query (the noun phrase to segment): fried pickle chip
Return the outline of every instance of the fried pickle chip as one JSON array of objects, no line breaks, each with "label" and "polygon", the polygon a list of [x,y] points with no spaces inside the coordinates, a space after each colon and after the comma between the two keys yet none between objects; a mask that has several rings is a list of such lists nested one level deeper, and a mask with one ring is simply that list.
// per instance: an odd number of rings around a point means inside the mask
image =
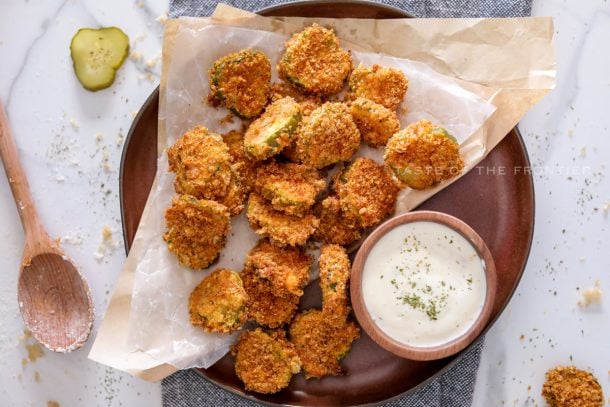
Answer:
[{"label": "fried pickle chip", "polygon": [[242,132],[233,130],[227,133],[222,136],[223,140],[229,149],[229,153],[232,158],[232,162],[233,168],[237,173],[242,189],[247,196],[253,188],[256,177],[256,169],[258,162],[250,157],[246,152],[244,146],[244,135]]},{"label": "fried pickle chip", "polygon": [[185,133],[176,143],[167,150],[169,170],[176,173],[174,185],[177,193],[191,195],[200,199],[218,200],[224,198],[230,183],[232,174],[231,159],[227,146],[219,135],[211,132],[204,126],[197,126],[191,130]]},{"label": "fried pickle chip", "polygon": [[361,228],[353,221],[345,218],[342,214],[339,199],[335,196],[329,196],[314,206],[314,214],[319,218],[320,223],[313,235],[314,239],[318,240],[324,243],[343,245],[348,245],[360,239],[361,235]]},{"label": "fried pickle chip", "polygon": [[309,270],[313,259],[302,248],[298,248],[287,246],[281,247],[273,244],[266,239],[262,239],[257,244],[250,252],[247,257],[245,267],[255,273],[258,278],[265,280],[269,282],[274,293],[279,296],[286,294],[299,296],[303,295],[303,288],[309,280]]},{"label": "fried pickle chip", "polygon": [[191,325],[199,326],[206,332],[230,333],[240,328],[247,321],[247,295],[239,274],[230,270],[221,268],[214,271],[202,280],[200,284],[192,291],[189,300],[189,310]]},{"label": "fried pickle chip", "polygon": [[300,105],[302,117],[309,116],[313,110],[322,105],[323,102],[321,97],[314,94],[305,94],[298,91],[298,89],[288,83],[283,81],[272,83],[271,90],[271,102],[275,101],[284,97],[291,97]]},{"label": "fried pickle chip", "polygon": [[339,361],[348,354],[352,344],[359,336],[359,329],[354,323],[344,320],[330,318],[330,315],[320,310],[313,309],[304,312],[296,316],[290,326],[290,340],[295,346],[296,351],[300,358],[306,378],[319,378],[330,375],[338,375],[343,372]]},{"label": "fried pickle chip", "polygon": [[339,199],[343,216],[355,222],[363,227],[370,227],[378,223],[394,211],[398,189],[391,176],[383,166],[368,158],[357,158],[340,173],[335,176],[333,183],[333,187]]},{"label": "fried pickle chip", "polygon": [[313,233],[319,224],[319,220],[311,213],[307,213],[300,217],[287,214],[273,209],[270,204],[266,202],[264,198],[253,191],[249,196],[247,212],[247,216],[250,224],[257,234],[268,237],[277,244],[295,246],[305,244],[307,240]]},{"label": "fried pickle chip", "polygon": [[363,98],[358,98],[350,103],[350,111],[355,122],[362,136],[363,141],[372,147],[380,147],[385,145],[391,136],[400,130],[400,123],[396,112],[370,100]]},{"label": "fried pickle chip", "polygon": [[292,344],[286,340],[284,330],[266,332],[258,327],[256,330],[243,332],[236,343],[232,348],[232,353],[235,358],[235,371],[237,376],[245,384],[245,390],[268,394],[276,393],[289,385],[292,376],[300,371],[301,363]]},{"label": "fried pickle chip", "polygon": [[314,23],[312,26],[306,28],[302,31],[294,34],[285,44],[286,51],[279,63],[277,68],[280,76],[294,86],[306,92],[322,95],[329,95],[339,92],[350,72],[352,64],[351,53],[340,48],[339,41],[333,30],[324,28]]},{"label": "fried pickle chip", "polygon": [[226,195],[219,201],[223,204],[228,208],[231,216],[236,216],[240,214],[243,210],[245,206],[244,202],[245,202],[246,195],[238,175],[235,171],[233,171],[230,183],[227,190]]},{"label": "fried pickle chip", "polygon": [[360,145],[360,133],[346,105],[342,103],[328,102],[314,110],[306,119],[299,128],[296,138],[296,153],[300,162],[315,168],[322,168],[341,161],[349,160],[356,152]]},{"label": "fried pickle chip", "polygon": [[573,366],[559,366],[546,372],[546,380],[543,386],[542,395],[550,407],[601,407],[604,403],[604,398],[601,386],[595,376],[589,372],[578,369]]},{"label": "fried pickle chip", "polygon": [[261,325],[267,326],[271,328],[275,328],[291,321],[298,307],[300,296],[292,294],[286,294],[280,295],[274,289],[270,281],[259,278],[255,271],[249,267],[245,267],[241,275],[245,290],[248,296],[248,315],[249,319],[254,321]]},{"label": "fried pickle chip", "polygon": [[315,198],[325,187],[325,181],[317,170],[302,164],[290,163],[279,163],[275,161],[271,161],[258,167],[255,188],[258,193],[271,202],[274,209],[278,210],[290,215],[301,216],[305,215],[315,202]]},{"label": "fried pickle chip", "polygon": [[181,195],[173,197],[172,206],[166,210],[165,217],[168,229],[162,238],[167,242],[169,251],[175,254],[182,265],[195,269],[203,269],[209,266],[218,256],[226,242],[226,237],[231,228],[229,221],[230,215],[227,207],[217,202],[209,200],[201,200],[189,195]]},{"label": "fried pickle chip", "polygon": [[373,101],[384,106],[389,109],[396,110],[402,102],[406,93],[408,86],[408,80],[402,71],[394,68],[384,67],[377,65],[367,68],[360,65],[352,71],[348,82],[349,88],[348,99],[354,99],[358,97],[362,97]]},{"label": "fried pickle chip", "polygon": [[271,69],[270,61],[265,54],[258,50],[245,49],[239,52],[227,55],[214,62],[208,73],[212,101],[221,103],[226,107],[239,116],[246,119],[253,118],[259,115],[267,103],[270,89]]},{"label": "fried pickle chip", "polygon": [[408,126],[403,130],[392,136],[388,142],[384,156],[385,163],[392,169],[399,180],[406,185],[414,189],[424,189],[435,185],[440,182],[451,178],[462,172],[464,165],[459,149],[459,145],[454,137],[449,134],[445,129],[426,120],[421,120]]},{"label": "fried pickle chip", "polygon": [[329,315],[331,319],[336,318],[345,320],[350,311],[347,302],[347,285],[350,275],[351,267],[347,252],[342,246],[331,244],[326,244],[321,247],[319,260],[320,276],[320,284],[322,292],[322,310]]},{"label": "fried pickle chip", "polygon": [[244,137],[244,143],[245,149],[249,156],[259,160],[264,160],[280,152],[290,144],[294,133],[301,119],[300,105],[293,99],[289,97],[285,97],[275,101],[266,108],[264,113],[249,126]]}]

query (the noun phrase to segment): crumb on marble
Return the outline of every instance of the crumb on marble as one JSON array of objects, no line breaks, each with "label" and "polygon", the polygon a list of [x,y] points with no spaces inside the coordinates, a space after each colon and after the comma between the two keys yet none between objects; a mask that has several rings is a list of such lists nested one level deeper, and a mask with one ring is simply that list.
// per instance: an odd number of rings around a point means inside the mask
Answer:
[{"label": "crumb on marble", "polygon": [[40,383],[42,380],[41,381],[41,376],[39,372],[37,371],[35,371],[34,374],[34,380],[36,383]]},{"label": "crumb on marble", "polygon": [[130,112],[132,118],[135,118],[137,116],[138,112],[137,110],[133,110],[132,112],[131,110],[131,114]]},{"label": "crumb on marble", "polygon": [[130,60],[134,61],[135,62],[139,62],[143,61],[144,56],[143,55],[141,52],[133,51],[132,51],[129,56]]},{"label": "crumb on marble", "polygon": [[56,401],[47,401],[47,407],[61,407],[59,403]]},{"label": "crumb on marble", "polygon": [[228,114],[219,120],[219,124],[223,125],[227,124],[231,124],[234,123],[234,116],[232,113],[228,113]]},{"label": "crumb on marble", "polygon": [[580,150],[580,157],[586,157],[587,153],[587,148],[586,146],[582,146]]},{"label": "crumb on marble", "polygon": [[580,307],[587,307],[594,304],[599,304],[602,300],[603,292],[600,287],[600,283],[598,279],[593,286],[583,290],[581,293],[582,299],[577,302]]},{"label": "crumb on marble", "polygon": [[168,11],[165,11],[164,13],[158,16],[155,20],[156,21],[164,26],[168,18]]},{"label": "crumb on marble", "polygon": [[79,123],[78,122],[75,118],[71,118],[70,120],[70,124],[74,130],[78,130],[80,127]]}]

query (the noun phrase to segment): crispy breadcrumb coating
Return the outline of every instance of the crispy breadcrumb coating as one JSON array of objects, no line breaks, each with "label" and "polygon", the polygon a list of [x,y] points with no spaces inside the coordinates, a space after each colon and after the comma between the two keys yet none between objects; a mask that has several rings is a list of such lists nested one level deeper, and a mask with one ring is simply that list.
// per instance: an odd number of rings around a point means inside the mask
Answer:
[{"label": "crispy breadcrumb coating", "polygon": [[286,294],[299,296],[303,295],[303,289],[309,280],[309,272],[313,259],[306,253],[304,249],[287,246],[281,247],[274,244],[265,239],[261,239],[257,244],[250,252],[246,260],[245,267],[255,273],[258,278],[268,281],[276,295],[282,295]]},{"label": "crispy breadcrumb coating", "polygon": [[251,157],[257,160],[264,160],[274,155],[279,153],[290,144],[294,134],[301,120],[300,106],[295,100],[290,97],[285,97],[275,101],[266,107],[265,111],[259,118],[252,122],[246,131],[244,138],[244,144],[247,154]]},{"label": "crispy breadcrumb coating", "polygon": [[389,109],[396,110],[402,102],[406,93],[408,86],[408,80],[402,71],[398,69],[376,65],[369,68],[360,65],[352,71],[348,82],[350,91],[347,95],[347,99],[354,99],[358,97],[362,97],[373,101],[384,106]]},{"label": "crispy breadcrumb coating", "polygon": [[257,171],[255,189],[258,193],[271,202],[274,209],[281,211],[287,214],[298,216],[302,216],[307,213],[315,201],[316,196],[325,188],[325,181],[317,170],[302,164],[288,163],[279,163],[273,160],[260,166]]},{"label": "crispy breadcrumb coating", "polygon": [[227,190],[226,195],[219,201],[223,204],[229,209],[231,216],[236,216],[240,214],[243,210],[245,206],[245,201],[246,195],[237,173],[233,171],[230,183]]},{"label": "crispy breadcrumb coating", "polygon": [[166,210],[165,217],[168,229],[163,238],[167,243],[169,251],[175,254],[182,265],[195,269],[203,269],[209,266],[218,256],[226,242],[226,237],[231,228],[229,223],[230,217],[229,211],[226,206],[211,200],[201,200],[189,195],[181,195],[173,197],[172,206]]},{"label": "crispy breadcrumb coating", "polygon": [[269,60],[265,54],[258,50],[245,49],[239,52],[227,55],[214,62],[208,73],[211,94],[210,98],[213,103],[221,103],[237,115],[243,118],[253,118],[259,115],[267,103],[270,91],[271,65]]},{"label": "crispy breadcrumb coating", "polygon": [[241,276],[248,298],[248,318],[262,325],[275,328],[291,321],[298,307],[300,296],[292,294],[286,294],[280,295],[274,289],[269,281],[258,277],[255,270],[245,266]]},{"label": "crispy breadcrumb coating", "polygon": [[185,133],[176,143],[167,150],[169,170],[176,173],[174,185],[177,193],[188,194],[200,199],[218,200],[225,196],[232,176],[231,159],[228,148],[219,135],[211,132],[204,126],[198,126]]},{"label": "crispy breadcrumb coating", "polygon": [[407,186],[416,189],[424,189],[435,185],[440,182],[454,177],[462,172],[464,163],[459,151],[459,144],[445,129],[426,120],[422,120],[408,126],[391,137],[387,144],[384,159],[385,163],[393,170],[397,178]]},{"label": "crispy breadcrumb coating", "polygon": [[391,176],[383,166],[368,158],[357,158],[340,173],[335,176],[333,183],[333,187],[339,199],[343,216],[355,222],[363,227],[372,227],[394,212],[398,189]]},{"label": "crispy breadcrumb coating", "polygon": [[324,243],[329,243],[341,245],[348,245],[360,239],[361,235],[361,228],[353,221],[345,218],[342,214],[339,199],[335,196],[329,196],[314,206],[314,214],[320,219],[320,223],[313,235],[314,239],[318,240]]},{"label": "crispy breadcrumb coating", "polygon": [[542,395],[550,407],[601,407],[604,403],[604,399],[602,389],[597,379],[591,373],[578,369],[573,366],[564,367],[559,366],[546,372],[546,380],[543,386]]},{"label": "crispy breadcrumb coating", "polygon": [[286,51],[277,67],[280,77],[306,92],[322,95],[329,95],[339,92],[350,72],[352,65],[351,53],[340,48],[339,41],[333,30],[324,28],[314,23],[312,26],[306,28],[302,31],[294,34],[285,44]]},{"label": "crispy breadcrumb coating", "polygon": [[265,201],[263,197],[254,192],[249,195],[247,215],[250,225],[258,235],[266,236],[279,245],[289,245],[291,246],[304,245],[308,239],[319,225],[319,221],[312,213],[307,213],[300,217],[287,214],[273,209],[270,204]]},{"label": "crispy breadcrumb coating", "polygon": [[301,114],[304,116],[309,116],[313,110],[322,105],[323,101],[321,97],[314,94],[306,94],[302,93],[296,88],[288,83],[283,81],[272,83],[271,90],[271,102],[275,101],[284,97],[291,97],[301,106]]},{"label": "crispy breadcrumb coating", "polygon": [[221,268],[216,270],[203,279],[192,292],[189,299],[189,310],[191,325],[199,326],[206,332],[230,333],[240,328],[247,321],[247,295],[239,274],[230,270]]},{"label": "crispy breadcrumb coating", "polygon": [[396,112],[365,98],[358,98],[350,103],[350,111],[355,122],[362,136],[363,141],[372,147],[380,147],[385,145],[391,136],[400,130],[400,123]]},{"label": "crispy breadcrumb coating", "polygon": [[245,194],[249,194],[253,187],[256,177],[256,169],[258,162],[250,157],[246,152],[244,146],[244,136],[243,132],[233,130],[227,133],[222,136],[223,140],[229,149],[229,153],[232,158],[232,164],[233,168],[237,173],[239,181]]},{"label": "crispy breadcrumb coating", "polygon": [[331,244],[326,244],[321,247],[319,260],[320,276],[320,284],[322,292],[322,308],[324,312],[328,314],[330,319],[337,318],[344,321],[349,313],[350,310],[347,303],[347,285],[351,271],[351,267],[347,252],[342,246]]},{"label": "crispy breadcrumb coating", "polygon": [[339,375],[343,372],[339,361],[348,354],[352,344],[359,336],[359,329],[354,323],[330,318],[328,314],[320,310],[310,309],[296,316],[290,326],[290,340],[295,346],[296,351],[302,361],[302,365],[306,378],[319,378],[330,375]]},{"label": "crispy breadcrumb coating", "polygon": [[300,371],[301,363],[292,344],[286,340],[284,330],[278,330],[265,332],[258,327],[255,331],[246,331],[241,334],[237,342],[232,348],[232,353],[235,358],[235,373],[243,382],[247,391],[269,394],[276,393],[289,385],[292,376]]},{"label": "crispy breadcrumb coating", "polygon": [[314,110],[307,118],[299,128],[296,138],[296,151],[298,159],[305,164],[319,169],[341,161],[349,160],[356,152],[360,145],[360,133],[346,105],[342,103],[328,102]]}]

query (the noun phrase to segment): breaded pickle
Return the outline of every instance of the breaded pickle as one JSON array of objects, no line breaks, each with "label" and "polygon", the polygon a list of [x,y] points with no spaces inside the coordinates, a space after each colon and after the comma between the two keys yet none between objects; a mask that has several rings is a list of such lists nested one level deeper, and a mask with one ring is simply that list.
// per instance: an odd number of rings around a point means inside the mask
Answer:
[{"label": "breaded pickle", "polygon": [[365,98],[358,98],[350,103],[350,112],[362,136],[363,141],[372,147],[378,147],[385,146],[391,136],[400,130],[400,123],[396,112]]},{"label": "breaded pickle", "polygon": [[266,236],[279,245],[302,246],[313,233],[319,224],[319,220],[311,213],[307,213],[300,217],[290,215],[272,208],[270,203],[266,202],[264,198],[254,192],[250,194],[248,202],[247,215],[250,225],[258,235]]},{"label": "breaded pickle", "polygon": [[424,189],[435,185],[442,181],[449,179],[461,173],[464,165],[459,149],[459,145],[454,137],[449,134],[445,129],[426,120],[422,120],[408,126],[408,127],[392,136],[388,142],[384,157],[385,162],[393,171],[398,179],[405,185],[415,189]]},{"label": "breaded pickle", "polygon": [[197,126],[187,132],[172,146],[167,149],[169,170],[177,174],[174,183],[176,193],[191,195],[201,199],[221,200],[226,194],[232,177],[231,158],[227,145],[223,142],[222,137],[215,133],[211,132],[204,126]]},{"label": "breaded pickle", "polygon": [[221,103],[240,117],[250,119],[259,115],[267,103],[270,89],[271,65],[267,56],[259,50],[246,49],[239,52],[227,55],[214,62],[208,73],[212,99]]},{"label": "breaded pickle", "polygon": [[199,326],[206,332],[230,333],[240,328],[247,321],[247,295],[239,274],[233,271],[221,268],[214,271],[202,280],[192,292],[189,299],[189,311],[191,324]]},{"label": "breaded pickle", "polygon": [[178,195],[173,198],[172,206],[166,210],[165,217],[167,225],[167,230],[163,237],[167,243],[169,251],[175,254],[182,265],[195,269],[203,269],[209,266],[218,256],[226,241],[226,237],[230,229],[230,215],[227,207],[217,202],[209,200],[201,200],[189,195]]},{"label": "breaded pickle", "polygon": [[333,186],[339,198],[342,214],[347,218],[364,227],[374,226],[394,211],[398,189],[388,171],[383,166],[368,158],[357,158],[340,173],[336,175],[333,181]]},{"label": "breaded pickle", "polygon": [[294,34],[285,45],[286,51],[278,65],[278,71],[281,77],[296,87],[306,92],[322,95],[330,95],[340,91],[351,70],[352,60],[350,53],[340,48],[339,41],[333,30],[324,28],[314,23],[312,26],[306,28],[302,31]]},{"label": "breaded pickle", "polygon": [[301,119],[300,106],[295,100],[289,97],[285,97],[275,101],[266,108],[264,113],[249,126],[244,137],[244,144],[246,152],[252,157],[258,160],[264,160],[282,151],[285,147],[289,145],[296,129]]},{"label": "breaded pickle", "polygon": [[297,132],[296,143],[296,151],[298,159],[305,164],[319,169],[341,161],[349,160],[356,152],[360,145],[360,133],[346,105],[342,103],[332,102],[327,102],[312,112],[304,121]]},{"label": "breaded pickle", "polygon": [[271,202],[273,208],[291,215],[300,216],[304,215],[311,207],[315,202],[315,197],[325,188],[325,181],[316,169],[301,164],[291,163],[280,163],[275,161],[271,161],[258,167],[255,188],[258,193]]},{"label": "breaded pickle", "polygon": [[348,82],[349,88],[348,98],[354,99],[360,97],[366,98],[384,106],[389,109],[396,110],[402,102],[406,93],[408,86],[408,80],[402,71],[398,69],[376,65],[369,67],[365,67],[361,65],[352,71]]},{"label": "breaded pickle", "polygon": [[236,343],[232,348],[232,353],[235,358],[235,373],[244,384],[245,390],[268,394],[276,393],[289,385],[292,376],[300,371],[301,363],[291,343],[287,341],[283,330],[267,331],[257,328],[256,330],[243,332]]}]

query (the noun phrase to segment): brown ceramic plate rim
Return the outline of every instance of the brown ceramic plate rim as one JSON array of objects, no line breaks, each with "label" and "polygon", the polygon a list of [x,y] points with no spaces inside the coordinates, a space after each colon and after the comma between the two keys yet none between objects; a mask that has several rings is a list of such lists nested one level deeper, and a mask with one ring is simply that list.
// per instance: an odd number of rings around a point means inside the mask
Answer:
[{"label": "brown ceramic plate rim", "polygon": [[[350,295],[353,310],[360,325],[372,340],[382,347],[400,357],[420,361],[430,361],[452,356],[461,351],[476,340],[490,318],[495,299],[497,288],[496,268],[491,252],[480,235],[465,222],[458,218],[442,212],[426,210],[416,210],[398,215],[388,220],[378,227],[365,239],[357,253],[353,262],[350,283]],[[473,247],[484,264],[484,270],[486,279],[484,304],[475,320],[466,332],[455,338],[442,344],[431,347],[416,346],[403,343],[393,338],[383,331],[374,321],[365,303],[362,291],[362,280],[368,257],[371,251],[384,236],[398,226],[418,222],[430,222],[446,226],[465,238]]]},{"label": "brown ceramic plate rim", "polygon": [[[361,406],[372,406],[397,399],[413,393],[428,385],[432,381],[445,373],[461,360],[461,354],[466,353],[479,342],[502,314],[513,297],[522,277],[530,254],[535,224],[535,210],[531,211],[531,229],[527,241],[527,248],[515,283],[509,294],[506,302],[501,308],[496,316],[491,319],[478,338],[453,359],[437,372],[411,389],[374,403],[361,404]],[[141,107],[132,124],[126,137],[121,158],[119,177],[120,208],[125,250],[128,256],[130,246],[125,222],[124,193],[124,164],[130,142],[141,118],[147,109],[159,96],[159,86],[150,95]],[[282,405],[291,406],[290,404],[283,404],[271,403],[257,398],[247,393],[239,392],[232,388],[207,377],[198,369],[194,369],[197,374],[207,381],[224,390],[243,398],[260,404],[272,406]],[[362,0],[341,0],[332,3],[341,4],[356,3],[393,11],[402,14],[406,18],[414,16],[398,8],[375,2]],[[288,7],[318,2],[328,4],[332,2],[324,1],[296,1],[284,3],[259,10],[257,13],[264,15]],[[523,158],[527,166],[531,165],[527,149],[519,129],[516,126],[513,130],[516,134],[519,145],[525,154]],[[532,201],[532,208],[535,209],[535,198],[533,180],[530,184],[530,194]]]}]

